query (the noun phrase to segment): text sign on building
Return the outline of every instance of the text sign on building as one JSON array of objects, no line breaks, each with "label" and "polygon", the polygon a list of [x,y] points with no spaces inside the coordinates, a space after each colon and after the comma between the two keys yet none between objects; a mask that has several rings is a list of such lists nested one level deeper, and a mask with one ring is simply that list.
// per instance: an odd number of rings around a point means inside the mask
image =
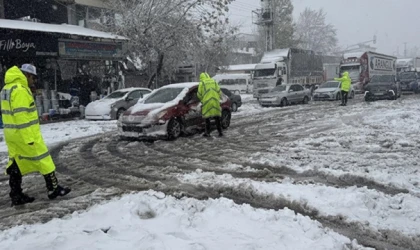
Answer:
[{"label": "text sign on building", "polygon": [[4,55],[21,57],[46,56],[57,56],[57,40],[51,37],[32,32],[12,32],[9,30],[0,30],[0,55]]},{"label": "text sign on building", "polygon": [[123,58],[123,47],[122,43],[116,43],[96,42],[73,40],[59,40],[59,56],[64,57],[94,59],[119,59]]},{"label": "text sign on building", "polygon": [[386,75],[391,74],[395,74],[396,68],[396,60],[392,58],[388,58],[379,56],[374,56],[370,57],[370,64],[369,66],[371,70],[369,71],[373,74],[382,74]]}]

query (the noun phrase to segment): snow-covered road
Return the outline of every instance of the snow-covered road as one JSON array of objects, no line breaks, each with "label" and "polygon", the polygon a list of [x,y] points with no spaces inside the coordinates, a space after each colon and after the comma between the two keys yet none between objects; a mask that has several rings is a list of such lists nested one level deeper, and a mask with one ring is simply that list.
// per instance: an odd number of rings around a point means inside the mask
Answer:
[{"label": "snow-covered road", "polygon": [[[45,245],[61,249],[82,249],[87,246],[94,246],[99,249],[354,249],[369,247],[380,249],[420,249],[420,178],[418,172],[420,140],[420,98],[416,96],[405,96],[400,100],[365,103],[359,98],[351,100],[347,107],[339,107],[337,102],[321,102],[282,108],[262,108],[250,96],[246,96],[244,105],[233,116],[231,125],[224,138],[204,138],[199,135],[181,138],[175,141],[135,142],[120,141],[115,134],[116,122],[100,122],[76,121],[43,125],[44,138],[51,147],[61,181],[73,187],[74,191],[65,199],[52,202],[46,200],[42,177],[34,175],[24,178],[24,187],[38,198],[36,203],[17,209],[9,207],[7,176],[0,178],[0,220],[1,224],[0,243],[6,249],[46,249]],[[6,161],[6,148],[3,141],[0,148],[3,153],[2,162]],[[35,225],[18,226],[23,223]]]}]

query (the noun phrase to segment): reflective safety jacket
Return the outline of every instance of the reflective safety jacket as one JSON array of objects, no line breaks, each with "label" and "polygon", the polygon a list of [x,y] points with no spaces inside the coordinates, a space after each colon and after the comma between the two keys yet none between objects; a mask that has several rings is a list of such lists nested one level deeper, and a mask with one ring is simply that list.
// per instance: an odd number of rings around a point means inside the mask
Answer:
[{"label": "reflective safety jacket", "polygon": [[351,77],[350,79],[349,74],[348,72],[344,72],[342,77],[340,78],[334,78],[334,80],[342,82],[341,83],[341,90],[347,92],[349,92],[351,87]]},{"label": "reflective safety jacket", "polygon": [[200,82],[198,88],[197,96],[200,100],[202,104],[202,115],[204,118],[217,117],[221,117],[221,105],[220,107],[221,92],[220,88],[217,82],[211,78],[207,73],[200,73]]},{"label": "reflective safety jacket", "polygon": [[22,174],[23,175],[33,172],[40,172],[43,176],[55,171],[55,165],[45,144],[41,133],[38,114],[32,94],[25,76],[18,67],[14,66],[7,71],[5,75],[5,85],[1,92],[1,108],[5,139],[8,149],[9,159],[8,168],[15,160]]}]

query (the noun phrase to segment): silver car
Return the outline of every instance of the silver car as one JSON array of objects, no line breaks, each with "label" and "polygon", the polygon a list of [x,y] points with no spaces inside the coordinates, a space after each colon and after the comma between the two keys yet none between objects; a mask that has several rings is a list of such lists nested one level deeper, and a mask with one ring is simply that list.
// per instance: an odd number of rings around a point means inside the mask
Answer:
[{"label": "silver car", "polygon": [[118,119],[120,115],[128,109],[133,106],[141,99],[146,95],[151,93],[151,90],[147,88],[127,88],[115,91],[102,99],[90,103],[86,106],[85,113],[85,118],[92,120],[113,120]]},{"label": "silver car", "polygon": [[271,89],[269,93],[263,95],[259,98],[259,102],[261,106],[265,107],[270,106],[278,106],[282,107],[294,103],[301,103],[306,104],[309,102],[311,94],[310,90],[306,89],[300,84],[285,84],[274,87],[276,88]]},{"label": "silver car", "polygon": [[[329,81],[322,83],[319,87],[319,88],[314,91],[313,99],[314,101],[323,100],[341,100],[341,83],[338,81]],[[353,99],[355,94],[354,90],[353,85],[351,85],[350,90],[348,94],[348,99]]]}]

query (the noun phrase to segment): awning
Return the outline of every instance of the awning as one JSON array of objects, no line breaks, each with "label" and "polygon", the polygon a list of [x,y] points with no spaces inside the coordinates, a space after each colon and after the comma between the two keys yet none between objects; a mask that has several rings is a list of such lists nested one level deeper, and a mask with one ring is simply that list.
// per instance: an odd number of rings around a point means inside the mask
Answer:
[{"label": "awning", "polygon": [[73,35],[106,39],[115,40],[128,40],[128,38],[121,36],[116,35],[109,33],[95,30],[86,28],[80,26],[64,24],[59,25],[57,24],[50,24],[33,22],[23,21],[14,20],[0,19],[0,28],[19,30],[55,33]]}]

